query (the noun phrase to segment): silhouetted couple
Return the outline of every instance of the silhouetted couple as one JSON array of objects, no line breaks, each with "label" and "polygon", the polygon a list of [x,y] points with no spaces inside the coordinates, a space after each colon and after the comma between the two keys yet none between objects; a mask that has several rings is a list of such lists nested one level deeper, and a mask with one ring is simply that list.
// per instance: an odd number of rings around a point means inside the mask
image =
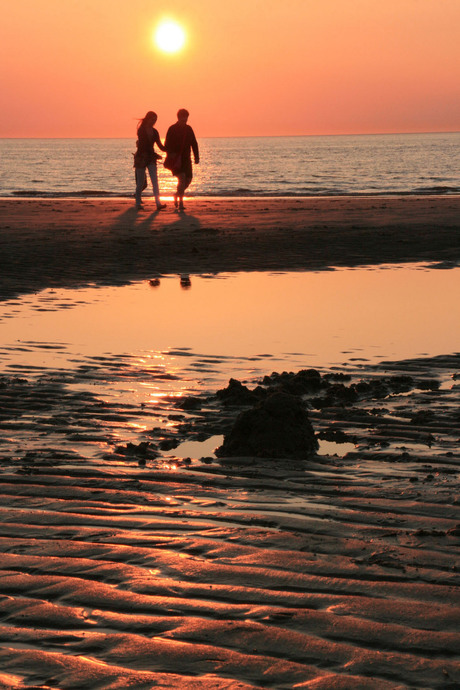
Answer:
[{"label": "silhouetted couple", "polygon": [[146,172],[148,171],[151,181],[156,204],[158,210],[165,209],[166,205],[161,203],[159,189],[157,170],[157,160],[161,160],[161,156],[154,150],[155,143],[160,150],[167,153],[165,165],[177,179],[177,189],[174,195],[175,209],[184,210],[183,196],[191,182],[193,177],[191,154],[193,150],[195,164],[199,164],[199,153],[198,144],[193,129],[187,124],[189,113],[186,109],[180,109],[177,114],[177,122],[168,129],[164,146],[162,143],[158,131],[154,126],[157,120],[157,114],[150,110],[139,123],[137,131],[137,149],[134,155],[134,163],[136,182],[136,209],[142,208],[142,192],[147,186]]}]

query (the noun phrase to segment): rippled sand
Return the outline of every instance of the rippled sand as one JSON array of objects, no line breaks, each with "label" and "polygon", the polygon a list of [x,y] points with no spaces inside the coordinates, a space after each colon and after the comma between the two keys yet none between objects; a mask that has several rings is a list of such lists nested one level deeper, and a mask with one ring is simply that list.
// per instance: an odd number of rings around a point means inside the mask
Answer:
[{"label": "rippled sand", "polygon": [[[460,683],[458,557],[460,534],[458,495],[458,377],[459,355],[360,368],[353,375],[371,383],[380,377],[411,376],[410,390],[377,400],[373,394],[344,407],[325,406],[309,413],[316,430],[355,444],[355,450],[344,455],[322,455],[308,461],[190,458],[148,452],[148,447],[112,447],[112,456],[104,451],[112,424],[137,418],[141,410],[98,401],[97,395],[66,392],[65,377],[1,379],[0,397],[2,403],[0,575],[0,687],[95,688],[301,688],[455,688]],[[206,406],[175,418],[177,436],[188,437],[187,419],[205,436],[225,429],[237,412],[206,397]],[[28,438],[35,432],[34,450],[8,454],[9,436]],[[63,438],[94,448],[90,458],[64,451]]]}]

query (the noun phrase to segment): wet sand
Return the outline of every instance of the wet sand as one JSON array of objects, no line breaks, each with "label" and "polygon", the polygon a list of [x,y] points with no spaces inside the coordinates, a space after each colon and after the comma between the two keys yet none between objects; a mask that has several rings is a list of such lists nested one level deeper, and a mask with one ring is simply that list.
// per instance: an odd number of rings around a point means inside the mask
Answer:
[{"label": "wet sand", "polygon": [[4,298],[53,286],[70,287],[92,283],[118,284],[166,273],[212,273],[228,271],[324,269],[335,266],[355,266],[384,263],[437,262],[456,265],[460,259],[460,197],[429,197],[273,199],[189,199],[184,215],[176,214],[170,201],[165,211],[155,212],[151,199],[145,199],[145,210],[137,212],[131,200],[0,199],[0,240],[1,256],[0,297]]},{"label": "wet sand", "polygon": [[[159,432],[149,426],[136,444],[112,447],[112,453],[90,459],[66,451],[59,438],[102,445],[114,429],[142,413],[131,406],[103,403],[96,394],[77,394],[65,389],[65,377],[43,375],[39,380],[1,379],[2,428],[8,436],[34,434],[41,447],[7,457],[8,441],[2,436],[0,557],[0,687],[97,688],[452,688],[460,686],[459,579],[458,419],[460,355],[365,366],[322,374],[330,382],[312,406],[310,418],[319,436],[355,444],[347,454],[319,455],[308,460],[265,460],[261,458],[185,458],[157,453]],[[217,397],[199,400],[186,415],[176,407],[177,438],[204,437],[226,431],[241,407]],[[292,390],[297,377],[270,377]],[[130,376],[125,364],[117,375]]]},{"label": "wet sand", "polygon": [[[79,393],[70,372],[20,369],[0,377],[0,688],[96,689],[101,688],[329,688],[378,689],[429,688],[452,690],[460,686],[459,580],[460,512],[458,499],[460,355],[373,364],[357,362],[355,370],[321,372],[329,384],[311,397],[309,415],[318,436],[354,444],[354,450],[304,460],[185,458],[174,454],[174,441],[225,433],[242,407],[212,396],[177,407],[177,400],[162,401],[170,436],[154,428],[145,406],[105,401],[97,387],[102,379],[109,386],[144,374],[125,357],[101,359],[76,372],[88,389]],[[458,199],[326,200],[298,201],[191,201],[189,215],[135,216],[125,201],[2,201],[8,212],[0,231],[6,266],[1,278],[3,296],[33,291],[45,286],[121,282],[163,272],[321,268],[393,261],[436,261],[447,267],[458,260]],[[115,445],[111,433],[141,418],[146,422],[135,443]],[[264,383],[296,389],[296,377],[274,377]],[[172,441],[168,458],[160,448],[161,440]],[[90,444],[95,450],[88,458],[77,451]],[[251,221],[243,228],[244,204]]]}]

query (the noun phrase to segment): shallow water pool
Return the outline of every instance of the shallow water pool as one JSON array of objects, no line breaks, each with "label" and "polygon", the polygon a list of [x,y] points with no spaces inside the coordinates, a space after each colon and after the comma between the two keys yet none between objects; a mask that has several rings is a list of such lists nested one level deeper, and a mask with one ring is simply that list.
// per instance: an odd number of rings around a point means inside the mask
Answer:
[{"label": "shallow water pool", "polygon": [[2,303],[0,311],[0,352],[5,368],[20,364],[49,367],[73,364],[87,357],[126,355],[147,358],[161,366],[195,370],[197,378],[206,378],[208,372],[219,369],[225,379],[236,370],[239,374],[300,366],[329,366],[362,360],[370,362],[452,352],[458,347],[460,328],[458,297],[460,269],[436,270],[418,265],[410,267],[383,266],[377,269],[349,269],[309,273],[244,273],[214,276],[191,276],[189,287],[184,288],[178,276],[157,279],[155,288],[146,282],[120,287],[89,288],[78,290],[46,290],[36,295]]},{"label": "shallow water pool", "polygon": [[[191,276],[189,281],[176,276],[152,276],[152,280],[121,287],[94,287],[78,290],[46,290],[37,294],[2,303],[0,313],[0,354],[3,374],[17,380],[9,406],[18,405],[15,421],[9,423],[0,444],[18,449],[42,447],[53,436],[54,449],[65,435],[66,446],[85,456],[93,456],[118,443],[139,440],[139,435],[151,433],[152,427],[174,429],[180,415],[187,420],[187,413],[176,409],[178,400],[185,395],[214,392],[234,377],[251,384],[273,371],[340,368],[355,372],[368,364],[456,352],[460,338],[458,295],[460,269],[440,270],[419,265],[303,273],[246,273],[212,276]],[[23,380],[34,389],[25,392]]]}]

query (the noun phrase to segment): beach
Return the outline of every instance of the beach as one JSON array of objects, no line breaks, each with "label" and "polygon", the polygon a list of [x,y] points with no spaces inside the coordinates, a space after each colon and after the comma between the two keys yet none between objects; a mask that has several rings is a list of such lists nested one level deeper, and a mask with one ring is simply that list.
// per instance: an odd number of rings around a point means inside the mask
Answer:
[{"label": "beach", "polygon": [[146,198],[144,211],[136,212],[132,200],[10,199],[0,199],[0,241],[2,260],[0,294],[3,298],[36,291],[49,286],[71,287],[91,284],[120,284],[133,280],[146,279],[159,274],[188,273],[192,274],[263,270],[317,270],[340,266],[358,266],[387,263],[434,262],[456,265],[460,257],[460,196],[404,197],[351,197],[296,199],[190,199],[183,215],[175,213],[170,200],[166,211],[156,212],[153,200]]},{"label": "beach", "polygon": [[[172,429],[170,437],[152,427],[149,409],[99,395],[97,386],[153,377],[151,371],[120,355],[102,358],[77,372],[86,391],[82,392],[60,371],[12,369],[0,376],[0,423],[4,433],[0,445],[0,687],[86,690],[138,688],[286,688],[392,690],[410,688],[455,689],[460,685],[459,508],[459,352],[429,356],[305,372],[273,373],[251,384],[158,403]],[[118,285],[175,274],[216,276],[235,271],[322,271],[336,268],[418,263],[449,271],[460,262],[460,196],[386,197],[190,199],[182,215],[169,208],[157,213],[150,198],[140,212],[126,199],[0,199],[1,299],[10,300],[48,288]],[[201,440],[230,432],[236,417],[273,391],[304,400],[316,437],[347,446],[306,458],[180,456],[175,440]],[[59,435],[75,443],[107,441],[114,428],[136,424],[143,415],[145,429],[135,442],[112,445],[111,453],[89,459],[76,452],[64,452]],[[36,449],[9,454],[13,437],[38,439]]]}]

